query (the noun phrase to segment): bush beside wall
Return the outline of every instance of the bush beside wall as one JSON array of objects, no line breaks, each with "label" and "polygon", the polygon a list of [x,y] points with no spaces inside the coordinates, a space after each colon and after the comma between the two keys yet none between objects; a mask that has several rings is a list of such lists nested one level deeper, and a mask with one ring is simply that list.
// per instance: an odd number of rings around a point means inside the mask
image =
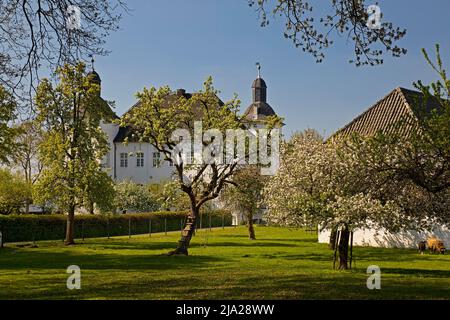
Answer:
[{"label": "bush beside wall", "polygon": [[[174,231],[181,230],[186,214],[185,212],[154,212],[150,213],[145,213],[106,215],[79,215],[75,216],[75,239],[86,238],[143,234],[148,234],[151,226],[151,233],[170,231]],[[45,240],[62,240],[65,238],[66,222],[66,216],[61,214],[54,214],[50,215],[0,215],[0,230],[3,235],[3,242],[19,242]],[[223,222],[226,227],[232,225],[232,218],[229,212],[221,210],[215,210],[207,213],[203,213],[202,224],[203,228],[209,227],[209,214],[211,214],[211,227],[221,227]],[[196,227],[200,227],[200,221],[199,220]]]}]

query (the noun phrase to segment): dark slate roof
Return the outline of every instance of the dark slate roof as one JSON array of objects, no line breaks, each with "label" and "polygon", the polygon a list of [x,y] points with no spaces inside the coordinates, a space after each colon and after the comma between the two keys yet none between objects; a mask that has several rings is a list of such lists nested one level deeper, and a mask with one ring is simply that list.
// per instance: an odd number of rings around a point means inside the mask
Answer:
[{"label": "dark slate roof", "polygon": [[[267,117],[276,114],[272,107],[267,103],[263,102],[253,102],[246,110],[244,113],[244,119],[249,120],[247,121],[262,120]],[[257,115],[256,119],[255,119],[254,115]]]},{"label": "dark slate roof", "polygon": [[267,86],[265,82],[262,78],[259,77],[253,81],[252,88],[267,88]]},{"label": "dark slate roof", "polygon": [[416,128],[415,124],[417,119],[421,116],[421,110],[428,112],[439,107],[438,101],[429,98],[426,102],[425,108],[416,106],[423,106],[424,102],[424,98],[423,93],[399,87],[395,89],[390,93],[371,107],[335,133],[331,137],[342,136],[348,136],[354,133],[369,136],[380,132],[386,134],[395,132],[405,134]]},{"label": "dark slate roof", "polygon": [[87,77],[90,77],[93,82],[95,83],[99,83],[100,85],[101,81],[101,78],[99,74],[94,70],[93,70],[87,74]]},{"label": "dark slate roof", "polygon": [[[119,143],[125,142],[126,137],[129,142],[138,142],[139,138],[136,129],[129,126],[125,127],[120,127],[118,132],[116,136],[113,141]],[[192,98],[196,93],[189,93],[182,89],[178,89],[177,91],[167,96],[166,103],[169,103],[178,97],[182,96],[188,99]],[[132,107],[127,110],[124,114],[125,115],[133,111],[134,108],[138,108],[140,105],[140,101],[137,101]],[[224,104],[222,100],[217,96],[219,106],[223,106]],[[202,112],[197,112],[197,116],[200,120],[202,116]]]}]

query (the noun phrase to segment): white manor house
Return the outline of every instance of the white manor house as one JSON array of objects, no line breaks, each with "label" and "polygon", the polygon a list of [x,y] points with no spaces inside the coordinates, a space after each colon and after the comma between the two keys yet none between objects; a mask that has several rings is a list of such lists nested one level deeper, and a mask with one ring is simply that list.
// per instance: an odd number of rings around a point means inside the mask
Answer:
[{"label": "white manor house", "polygon": [[[102,161],[102,165],[110,174],[114,181],[130,180],[136,183],[143,184],[159,183],[171,180],[175,169],[171,163],[163,159],[163,155],[152,145],[148,143],[137,142],[134,135],[133,129],[129,127],[121,127],[115,123],[104,123],[100,125],[107,135],[109,146],[109,151]],[[244,115],[244,119],[250,132],[256,129],[262,129],[266,127],[265,118],[276,114],[272,107],[267,103],[267,85],[262,78],[258,69],[258,77],[253,81],[252,88],[252,102],[245,111]],[[101,86],[101,79],[98,73],[93,69],[90,73],[91,79]],[[233,213],[233,224],[239,224],[244,220],[244,216],[240,213]],[[174,95],[181,95],[188,99],[195,93],[189,93],[182,89],[177,89]],[[262,220],[262,214],[255,215],[255,220]],[[125,114],[134,107],[138,105],[139,101],[125,113]]]}]

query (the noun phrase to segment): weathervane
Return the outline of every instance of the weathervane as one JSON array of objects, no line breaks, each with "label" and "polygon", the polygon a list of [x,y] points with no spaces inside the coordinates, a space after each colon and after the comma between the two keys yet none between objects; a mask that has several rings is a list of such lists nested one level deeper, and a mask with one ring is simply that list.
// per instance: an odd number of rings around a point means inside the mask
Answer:
[{"label": "weathervane", "polygon": [[258,78],[260,78],[260,76],[261,64],[259,62],[255,62],[257,63],[255,64],[258,70]]}]

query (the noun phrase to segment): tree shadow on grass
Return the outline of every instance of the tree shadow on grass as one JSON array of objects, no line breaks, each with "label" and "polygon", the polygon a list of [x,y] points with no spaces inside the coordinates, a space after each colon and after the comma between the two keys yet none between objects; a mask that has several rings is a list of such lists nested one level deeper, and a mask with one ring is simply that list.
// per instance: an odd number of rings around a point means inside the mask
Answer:
[{"label": "tree shadow on grass", "polygon": [[436,255],[420,255],[415,249],[385,248],[363,247],[354,247],[353,252],[354,256],[362,260],[375,260],[389,262],[404,262],[427,261],[434,261],[442,256]]},{"label": "tree shadow on grass", "polygon": [[450,270],[436,270],[416,269],[394,268],[383,268],[381,269],[382,273],[392,274],[396,274],[410,276],[420,277],[424,277],[441,278],[450,279]]},{"label": "tree shadow on grass", "polygon": [[315,299],[448,299],[449,288],[439,281],[431,281],[427,282],[398,278],[391,278],[382,280],[382,290],[368,290],[366,286],[366,275],[362,273],[356,274],[343,271],[337,271],[325,275],[316,273],[308,273],[286,276],[275,274],[248,276],[219,276],[209,272],[199,274],[179,274],[175,277],[157,278],[146,276],[132,278],[127,281],[118,279],[105,286],[100,283],[90,283],[85,285],[82,290],[77,291],[62,290],[58,293],[53,291],[45,298],[56,299],[96,298],[119,299],[237,299],[277,299],[302,299],[306,300]]},{"label": "tree shadow on grass", "polygon": [[[250,240],[247,242],[238,242],[240,243],[234,242],[211,242],[206,244],[207,247],[298,247],[298,245],[278,242],[261,242],[258,240]],[[189,246],[192,248],[197,247],[201,247],[205,246],[205,244],[199,243],[193,243]]]},{"label": "tree shadow on grass", "polygon": [[78,265],[82,269],[103,270],[107,270],[111,269],[116,270],[163,270],[193,268],[202,268],[212,264],[225,261],[225,259],[215,256],[170,256],[152,253],[137,255],[139,254],[121,254],[103,253],[99,254],[90,252],[70,251],[67,250],[55,252],[49,252],[42,250],[26,250],[8,249],[6,254],[0,256],[0,270],[13,270],[24,269],[28,270],[39,269],[61,269],[65,270],[69,265]]}]

